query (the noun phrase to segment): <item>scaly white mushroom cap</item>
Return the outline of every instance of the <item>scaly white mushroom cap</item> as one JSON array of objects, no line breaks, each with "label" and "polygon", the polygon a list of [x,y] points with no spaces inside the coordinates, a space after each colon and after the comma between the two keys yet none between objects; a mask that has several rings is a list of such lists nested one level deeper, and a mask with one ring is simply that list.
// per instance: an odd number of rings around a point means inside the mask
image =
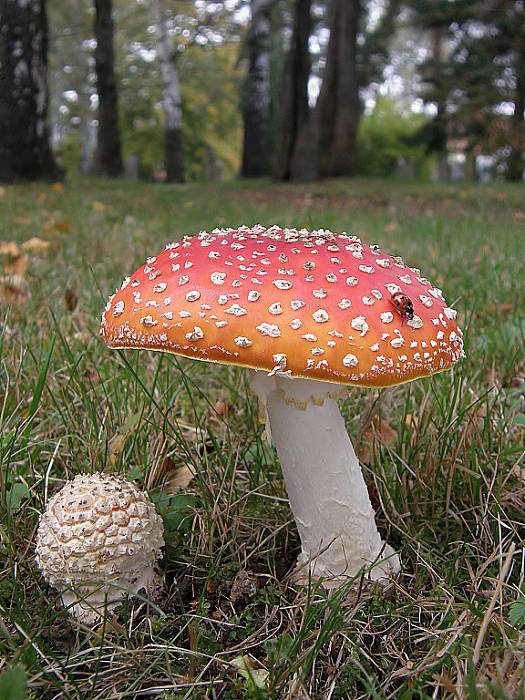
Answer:
[{"label": "scaly white mushroom cap", "polygon": [[64,604],[69,607],[73,615],[85,621],[95,620],[103,615],[105,604],[109,610],[118,605],[126,593],[137,593],[140,589],[149,587],[156,577],[155,565],[164,544],[162,521],[150,499],[136,486],[117,476],[96,473],[77,476],[52,497],[40,519],[36,544],[36,562],[47,583],[61,591]]}]

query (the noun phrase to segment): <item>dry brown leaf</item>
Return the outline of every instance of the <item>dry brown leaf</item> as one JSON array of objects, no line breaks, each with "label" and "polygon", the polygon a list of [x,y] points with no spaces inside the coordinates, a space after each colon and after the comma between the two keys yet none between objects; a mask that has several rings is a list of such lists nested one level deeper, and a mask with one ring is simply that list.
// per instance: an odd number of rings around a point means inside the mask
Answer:
[{"label": "dry brown leaf", "polygon": [[16,274],[10,275],[0,276],[0,298],[6,303],[15,305],[21,303],[29,298],[29,289],[23,277]]},{"label": "dry brown leaf", "polygon": [[182,489],[187,488],[195,476],[195,471],[192,465],[187,463],[183,463],[171,471],[167,473],[164,483],[163,491],[170,495]]},{"label": "dry brown leaf", "polygon": [[23,243],[21,247],[25,252],[37,255],[42,254],[48,252],[51,245],[50,241],[45,240],[38,237],[34,236]]},{"label": "dry brown leaf", "polygon": [[78,298],[72,286],[68,286],[64,293],[64,301],[67,309],[71,312],[75,309],[78,303]]},{"label": "dry brown leaf", "polygon": [[0,187],[0,198],[4,197],[5,195],[6,191],[5,187]]},{"label": "dry brown leaf", "polygon": [[18,245],[14,242],[0,242],[0,257],[3,257],[2,264],[4,275],[10,276],[15,275],[23,277],[26,271],[29,259],[29,257],[26,253],[22,253]]},{"label": "dry brown leaf", "polygon": [[15,258],[20,255],[20,249],[18,245],[13,241],[4,242],[6,241],[0,241],[0,255],[2,256]]},{"label": "dry brown leaf", "polygon": [[129,415],[121,429],[108,440],[108,463],[110,467],[114,467],[123,449],[127,439],[137,428],[140,421],[141,412],[139,412]]},{"label": "dry brown leaf", "polygon": [[217,415],[225,419],[227,419],[229,415],[231,409],[231,405],[226,401],[222,400],[219,400],[214,404],[213,409]]},{"label": "dry brown leaf", "polygon": [[95,200],[92,202],[93,210],[97,212],[102,213],[105,211],[105,204],[101,202]]},{"label": "dry brown leaf", "polygon": [[388,233],[393,232],[397,229],[397,222],[393,221],[391,222],[385,226],[384,231]]},{"label": "dry brown leaf", "polygon": [[47,196],[45,192],[41,192],[37,194],[36,201],[38,204],[42,204],[45,200]]},{"label": "dry brown leaf", "polygon": [[64,193],[64,187],[63,183],[59,182],[57,182],[52,185],[52,189],[56,192],[62,193],[63,191]]},{"label": "dry brown leaf", "polygon": [[376,440],[380,440],[384,446],[391,446],[395,441],[397,437],[397,433],[386,420],[374,414],[370,426],[363,432],[358,450],[359,459],[363,462],[368,463],[371,461],[371,450],[376,447]]}]

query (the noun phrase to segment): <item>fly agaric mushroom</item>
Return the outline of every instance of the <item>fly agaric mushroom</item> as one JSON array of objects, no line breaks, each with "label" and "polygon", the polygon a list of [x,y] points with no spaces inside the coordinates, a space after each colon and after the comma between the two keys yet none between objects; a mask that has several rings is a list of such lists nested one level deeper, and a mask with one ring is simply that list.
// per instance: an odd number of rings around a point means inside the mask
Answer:
[{"label": "fly agaric mushroom", "polygon": [[63,601],[74,616],[87,622],[94,621],[103,616],[105,606],[109,609],[115,608],[127,593],[136,593],[143,588],[149,589],[156,580],[155,564],[164,545],[162,521],[150,499],[136,486],[117,476],[96,473],[77,476],[52,497],[40,519],[36,544],[36,562],[47,583],[61,591]]},{"label": "fly agaric mushroom", "polygon": [[[123,281],[121,288],[109,300],[102,318],[102,336],[111,348],[141,348],[170,352],[197,359],[251,367],[251,385],[265,406],[268,431],[277,451],[302,544],[301,565],[311,563],[315,577],[330,578],[335,585],[357,574],[363,566],[375,564],[369,573],[374,580],[400,569],[396,553],[381,541],[361,470],[336,402],[345,384],[363,387],[388,387],[446,370],[463,356],[462,334],[455,321],[456,312],[446,305],[441,291],[398,257],[388,256],[377,245],[367,246],[356,236],[319,231],[256,227],[217,229],[167,245],[165,250]],[[404,309],[393,303],[401,293],[412,303]]]}]

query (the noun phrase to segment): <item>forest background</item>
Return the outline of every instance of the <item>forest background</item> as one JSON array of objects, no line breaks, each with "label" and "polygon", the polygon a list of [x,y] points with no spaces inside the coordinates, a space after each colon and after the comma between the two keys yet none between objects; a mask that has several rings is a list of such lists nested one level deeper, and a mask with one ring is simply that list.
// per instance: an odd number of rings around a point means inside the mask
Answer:
[{"label": "forest background", "polygon": [[[323,0],[226,0],[222,2],[183,0],[58,0],[46,6],[45,0],[24,3],[4,2],[0,54],[3,59],[0,148],[13,156],[1,159],[0,178],[33,177],[54,169],[48,161],[21,157],[22,143],[35,154],[35,144],[27,135],[38,104],[46,104],[49,126],[43,140],[49,139],[56,163],[65,170],[173,181],[228,179],[236,175],[308,180],[337,175],[395,175],[430,179],[523,179],[525,84],[525,14],[522,0]],[[23,28],[39,41],[23,41],[21,58],[34,67],[25,75],[9,57]],[[17,80],[21,89],[34,94],[31,102],[15,105]]]}]

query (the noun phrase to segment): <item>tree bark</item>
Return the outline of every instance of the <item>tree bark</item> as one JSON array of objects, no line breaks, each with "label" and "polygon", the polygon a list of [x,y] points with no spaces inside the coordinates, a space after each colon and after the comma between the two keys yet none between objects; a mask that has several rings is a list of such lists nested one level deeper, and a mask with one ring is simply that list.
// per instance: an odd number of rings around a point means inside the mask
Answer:
[{"label": "tree bark", "polygon": [[182,112],[179,80],[173,43],[169,33],[169,22],[162,0],[153,0],[152,11],[157,33],[157,51],[163,87],[163,94],[162,101],[165,123],[165,156],[166,178],[167,182],[184,182],[184,172],[182,146]]},{"label": "tree bark", "polygon": [[118,103],[116,79],[115,75],[113,42],[114,26],[112,14],[112,0],[95,0],[95,25],[94,30],[97,43],[95,54],[95,64],[97,80],[98,102],[98,121],[96,169],[99,174],[113,177],[121,175],[123,170],[118,119]]},{"label": "tree bark", "polygon": [[319,123],[320,137],[319,172],[321,177],[353,175],[355,167],[356,145],[357,132],[361,113],[358,89],[357,58],[357,37],[361,8],[360,0],[336,0],[335,4],[327,58],[326,70],[319,99]]},{"label": "tree bark", "polygon": [[308,45],[311,28],[311,0],[295,0],[293,33],[290,48],[284,65],[280,95],[276,142],[274,147],[275,151],[272,174],[275,179],[286,180],[291,177],[292,159],[299,134],[306,126],[309,120],[308,83],[310,72],[310,59]]},{"label": "tree bark", "polygon": [[244,131],[243,150],[241,174],[245,177],[256,177],[265,175],[269,173],[270,160],[268,153],[270,90],[270,16],[272,0],[251,0],[251,6],[252,18],[246,41],[248,51],[249,65],[243,98],[243,113]]},{"label": "tree bark", "polygon": [[298,139],[291,166],[291,179],[309,180],[327,177],[353,175],[355,167],[357,132],[361,113],[357,58],[357,36],[361,11],[361,0],[334,0],[326,66],[318,102],[308,125],[304,127]]},{"label": "tree bark", "polygon": [[521,181],[523,178],[525,146],[525,123],[524,119],[525,107],[525,16],[523,17],[521,30],[518,34],[518,44],[516,52],[516,86],[514,104],[514,113],[512,117],[511,128],[511,152],[507,162],[507,179],[510,181]]},{"label": "tree bark", "polygon": [[55,163],[49,143],[48,112],[49,98],[47,80],[47,17],[45,0],[2,0],[0,7],[0,180],[11,181],[19,179],[56,178],[62,173]]},{"label": "tree bark", "polygon": [[[442,96],[436,100],[437,113],[434,119],[434,136],[433,145],[437,155],[437,175],[439,181],[450,181],[450,170],[448,160],[447,129],[446,120],[446,109],[445,98]],[[441,26],[435,26],[432,31],[432,55],[434,82],[438,89],[438,94],[442,95],[442,87],[443,83],[442,70],[442,56],[443,30]]]}]

